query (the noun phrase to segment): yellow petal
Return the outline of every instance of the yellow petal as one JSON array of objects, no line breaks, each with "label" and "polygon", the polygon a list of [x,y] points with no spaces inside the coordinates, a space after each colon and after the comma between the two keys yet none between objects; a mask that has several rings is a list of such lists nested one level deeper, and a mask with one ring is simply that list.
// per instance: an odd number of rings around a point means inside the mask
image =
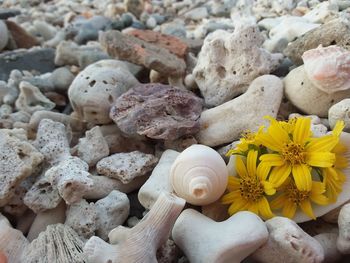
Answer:
[{"label": "yellow petal", "polygon": [[270,204],[271,208],[275,210],[275,209],[279,209],[283,207],[284,207],[285,203],[288,201],[287,197],[285,193],[283,193],[270,202]]},{"label": "yellow petal", "polygon": [[259,213],[264,219],[268,219],[273,217],[274,216],[272,212],[269,204],[266,198],[264,197],[263,196],[259,202]]},{"label": "yellow petal", "polygon": [[307,152],[305,155],[305,162],[311,166],[322,167],[330,167],[334,164],[335,160],[335,155],[334,153],[326,152]]},{"label": "yellow petal", "polygon": [[338,143],[332,150],[332,152],[336,153],[337,154],[341,154],[346,152],[347,151],[347,147],[343,144],[342,143]]},{"label": "yellow petal", "polygon": [[338,143],[339,142],[339,138],[335,136],[331,135],[327,135],[319,138],[312,138],[312,139],[305,148],[307,152],[328,152],[332,150]]},{"label": "yellow petal", "polygon": [[239,156],[237,156],[236,161],[236,170],[238,174],[241,178],[246,178],[248,175],[246,167],[241,157]]},{"label": "yellow petal", "polygon": [[319,194],[323,194],[325,191],[325,184],[321,182],[319,182],[313,181],[312,184],[312,193],[319,195]]},{"label": "yellow petal", "polygon": [[287,217],[291,219],[294,217],[297,207],[297,205],[295,203],[288,201],[287,200],[284,204],[283,208],[282,213],[285,217]]},{"label": "yellow petal", "polygon": [[256,138],[261,144],[267,147],[272,150],[277,151],[281,151],[283,144],[282,143],[278,141],[273,138],[268,134],[258,134]]},{"label": "yellow petal", "polygon": [[293,141],[301,145],[304,145],[306,141],[310,136],[311,119],[309,118],[297,118],[295,125],[295,127],[293,133]]},{"label": "yellow petal", "polygon": [[309,200],[305,200],[301,202],[299,203],[301,204],[299,204],[302,211],[311,218],[315,220],[316,218],[313,212],[310,201]]},{"label": "yellow petal", "polygon": [[271,182],[276,188],[282,185],[286,180],[290,174],[291,172],[291,167],[288,163],[281,166],[275,167],[273,168],[269,177],[269,182]]},{"label": "yellow petal", "polygon": [[261,162],[258,166],[257,169],[257,174],[258,178],[262,181],[265,181],[270,171],[271,167],[271,166],[265,164]]},{"label": "yellow petal", "polygon": [[295,183],[298,190],[303,191],[310,191],[312,187],[312,177],[310,171],[310,170],[307,165],[301,164],[297,165],[294,165],[292,168],[292,172]]},{"label": "yellow petal", "polygon": [[267,181],[263,181],[262,184],[264,188],[264,192],[268,195],[274,195],[276,192],[276,188],[275,190],[274,184],[271,183]]},{"label": "yellow petal", "polygon": [[241,199],[240,192],[239,190],[235,191],[234,191],[224,195],[221,199],[222,204],[230,204],[230,203],[239,201]]},{"label": "yellow petal", "polygon": [[339,137],[341,133],[345,126],[345,125],[344,121],[338,120],[336,123],[335,127],[334,127],[332,132],[334,135]]},{"label": "yellow petal", "polygon": [[327,205],[329,204],[329,200],[326,196],[322,195],[318,195],[313,193],[311,193],[310,198],[313,202],[319,205]]},{"label": "yellow petal", "polygon": [[260,161],[264,163],[265,165],[270,166],[280,166],[284,164],[284,161],[280,154],[264,154],[260,156]]},{"label": "yellow petal", "polygon": [[240,180],[237,177],[233,176],[228,176],[228,180],[227,189],[231,191],[233,191],[239,189],[240,184]]},{"label": "yellow petal", "polygon": [[244,200],[238,200],[236,201],[230,205],[229,210],[228,208],[228,212],[231,216],[232,215],[239,211],[245,210],[247,206],[247,202]]},{"label": "yellow petal", "polygon": [[255,176],[256,174],[256,164],[258,153],[257,151],[251,150],[248,152],[247,159],[247,166],[248,174],[251,176]]},{"label": "yellow petal", "polygon": [[336,155],[336,159],[334,165],[337,168],[342,169],[347,168],[348,164],[347,158],[343,157],[345,156]]},{"label": "yellow petal", "polygon": [[287,131],[283,129],[281,125],[276,121],[273,121],[268,129],[268,132],[277,144],[278,143],[282,148],[283,144],[284,144],[290,141],[289,135],[288,135]]},{"label": "yellow petal", "polygon": [[252,212],[258,215],[259,211],[259,207],[257,202],[250,202],[249,204],[248,202],[247,209],[247,210]]}]

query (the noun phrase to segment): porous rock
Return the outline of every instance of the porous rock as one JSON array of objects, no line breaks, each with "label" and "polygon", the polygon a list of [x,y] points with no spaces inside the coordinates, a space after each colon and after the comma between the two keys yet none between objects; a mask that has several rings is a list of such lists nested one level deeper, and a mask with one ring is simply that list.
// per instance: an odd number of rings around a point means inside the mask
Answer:
[{"label": "porous rock", "polygon": [[137,79],[130,73],[123,62],[116,60],[102,60],[90,65],[78,74],[69,88],[68,93],[71,104],[78,117],[88,122],[99,124],[105,124],[111,122],[109,115],[110,108],[116,99],[130,88],[138,83]]},{"label": "porous rock", "polygon": [[283,84],[281,80],[275,76],[271,75],[265,75],[257,78],[252,82],[246,93],[238,97],[219,106],[203,111],[200,118],[200,130],[196,136],[199,143],[211,146],[216,146],[238,140],[243,131],[247,130],[257,131],[260,125],[268,125],[267,121],[263,117],[268,115],[276,118],[283,94]]},{"label": "porous rock", "polygon": [[248,26],[244,27],[237,27],[233,33],[230,33],[222,30],[218,30],[207,36],[205,40],[198,58],[197,64],[193,71],[196,82],[208,106],[216,106],[221,104],[246,91],[250,83],[258,76],[269,73],[277,68],[282,58],[282,54],[271,54],[267,51],[261,48],[263,42],[263,38],[256,26]]},{"label": "porous rock", "polygon": [[151,154],[146,154],[138,151],[134,151],[129,153],[117,153],[105,158],[104,158],[97,163],[96,168],[98,173],[109,177],[118,179],[125,184],[130,182],[136,177],[145,175],[154,168],[158,161],[158,158]]},{"label": "porous rock", "polygon": [[275,217],[265,222],[269,232],[269,237],[267,242],[252,254],[252,257],[262,263],[277,263],[281,262],[290,263],[321,263],[324,259],[324,252],[322,247],[319,242],[306,233],[293,221],[287,218],[281,217]]},{"label": "porous rock", "polygon": [[36,171],[38,167],[44,159],[43,155],[39,152],[30,144],[6,133],[7,132],[0,131],[0,186],[1,184],[0,193],[0,206],[4,206],[11,198],[14,194],[15,189],[25,178],[29,177],[32,173]]},{"label": "porous rock", "polygon": [[145,84],[136,86],[131,89],[118,98],[111,110],[110,116],[122,131],[127,134],[134,134],[145,135],[148,137],[156,139],[169,139],[173,140],[187,134],[193,134],[197,132],[199,128],[198,119],[202,109],[202,100],[190,91],[185,90],[167,85],[158,84]]}]

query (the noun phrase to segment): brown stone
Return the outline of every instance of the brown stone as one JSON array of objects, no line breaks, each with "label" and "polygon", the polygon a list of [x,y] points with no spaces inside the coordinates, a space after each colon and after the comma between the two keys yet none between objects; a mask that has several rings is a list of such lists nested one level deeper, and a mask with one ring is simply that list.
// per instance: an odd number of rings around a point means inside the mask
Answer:
[{"label": "brown stone", "polygon": [[198,120],[202,110],[203,100],[190,91],[167,85],[158,84],[142,84],[134,87],[118,98],[111,110],[110,116],[113,120],[123,132],[129,135],[144,135],[150,138],[170,140],[174,140],[184,135],[194,134],[199,131],[199,124]]},{"label": "brown stone", "polygon": [[100,33],[100,42],[104,49],[112,56],[119,59],[128,61],[132,63],[145,66],[146,68],[153,69],[167,76],[182,76],[184,73],[186,68],[186,64],[184,60],[171,53],[166,49],[150,43],[130,35],[126,35],[116,30],[112,30],[105,32]]},{"label": "brown stone", "polygon": [[9,20],[5,20],[6,24],[9,32],[10,32],[12,37],[16,44],[17,48],[24,48],[28,49],[34,46],[38,46],[40,44],[38,40],[34,37],[27,33],[26,30],[14,22]]},{"label": "brown stone", "polygon": [[144,30],[134,29],[136,30],[129,31],[127,34],[138,38],[142,40],[168,50],[170,52],[176,55],[181,58],[184,58],[188,51],[188,47],[187,44],[178,38],[170,35],[162,34],[161,33],[150,30]]}]

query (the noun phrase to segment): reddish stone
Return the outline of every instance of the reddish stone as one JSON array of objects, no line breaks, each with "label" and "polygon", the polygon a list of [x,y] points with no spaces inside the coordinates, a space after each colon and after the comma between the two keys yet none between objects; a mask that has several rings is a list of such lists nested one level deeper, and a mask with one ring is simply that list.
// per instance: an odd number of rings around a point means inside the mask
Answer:
[{"label": "reddish stone", "polygon": [[133,30],[128,32],[127,34],[131,35],[147,42],[158,46],[167,49],[167,50],[181,58],[184,58],[188,51],[188,47],[186,43],[183,42],[183,41],[176,37],[169,35],[162,34],[151,30],[143,30],[135,29]]},{"label": "reddish stone", "polygon": [[20,26],[14,22],[9,20],[5,20],[6,24],[9,32],[10,32],[12,37],[16,44],[17,48],[26,48],[28,49],[34,46],[38,46],[40,44],[38,40],[34,37],[29,34]]},{"label": "reddish stone", "polygon": [[174,140],[185,135],[196,134],[199,130],[199,118],[202,110],[203,100],[190,91],[158,83],[152,84],[143,84],[135,86],[116,99],[114,106],[111,109],[110,116],[113,120],[124,133],[130,135],[144,135],[150,138],[169,140]]}]

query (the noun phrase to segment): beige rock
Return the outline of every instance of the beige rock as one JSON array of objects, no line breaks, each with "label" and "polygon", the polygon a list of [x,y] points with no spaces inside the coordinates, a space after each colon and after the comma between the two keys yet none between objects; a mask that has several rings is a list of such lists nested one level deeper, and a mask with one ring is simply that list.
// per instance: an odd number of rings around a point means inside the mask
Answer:
[{"label": "beige rock", "polygon": [[259,247],[265,243],[268,237],[268,233],[266,227],[261,219],[253,213],[245,211],[237,213],[225,221],[221,222],[216,222],[212,220],[192,209],[185,209],[176,221],[172,232],[172,236],[176,244],[185,254],[188,259],[191,263],[203,263],[222,262],[239,263],[245,258]]},{"label": "beige rock", "polygon": [[328,117],[329,123],[332,129],[335,125],[338,120],[340,120],[344,121],[345,125],[344,131],[349,132],[350,130],[350,99],[346,98],[335,104],[331,107],[329,108],[328,115]]},{"label": "beige rock", "polygon": [[350,90],[340,91],[330,94],[328,94],[320,90],[313,85],[308,78],[303,65],[294,69],[286,76],[284,80],[285,90],[285,94],[288,99],[298,108],[302,111],[307,114],[312,114],[316,115],[320,117],[327,117],[328,111],[331,107],[331,106],[344,99],[350,96]]},{"label": "beige rock", "polygon": [[256,78],[261,75],[267,74],[277,68],[282,58],[282,54],[271,54],[264,49],[260,48],[263,42],[263,38],[256,26],[236,27],[235,32],[231,33],[222,30],[218,30],[207,36],[205,40],[198,58],[197,64],[193,71],[194,78],[205,99],[205,103],[210,106],[217,106],[246,91],[250,83]]},{"label": "beige rock", "polygon": [[338,262],[342,257],[342,255],[337,248],[337,242],[338,234],[336,233],[323,233],[317,235],[313,237],[315,239],[320,243],[323,248],[324,252],[324,263],[329,263]]},{"label": "beige rock", "polygon": [[267,242],[252,254],[252,257],[260,262],[277,263],[281,262],[290,263],[301,263],[308,262],[312,263],[323,262],[324,258],[324,252],[322,247],[319,242],[306,233],[293,221],[284,217],[275,217],[266,221],[266,225],[269,232],[269,237]]},{"label": "beige rock", "polygon": [[339,251],[343,254],[350,254],[350,204],[346,204],[341,208],[338,219],[339,233],[339,235],[337,241],[337,247]]},{"label": "beige rock", "polygon": [[239,138],[243,131],[248,129],[256,132],[260,125],[267,125],[267,121],[263,117],[267,115],[274,117],[276,117],[282,99],[283,91],[283,84],[281,80],[275,76],[271,75],[265,75],[254,79],[246,93],[234,99],[214,108],[203,111],[200,118],[201,131],[196,136],[199,143],[210,146],[215,146],[226,143],[229,143]]}]

